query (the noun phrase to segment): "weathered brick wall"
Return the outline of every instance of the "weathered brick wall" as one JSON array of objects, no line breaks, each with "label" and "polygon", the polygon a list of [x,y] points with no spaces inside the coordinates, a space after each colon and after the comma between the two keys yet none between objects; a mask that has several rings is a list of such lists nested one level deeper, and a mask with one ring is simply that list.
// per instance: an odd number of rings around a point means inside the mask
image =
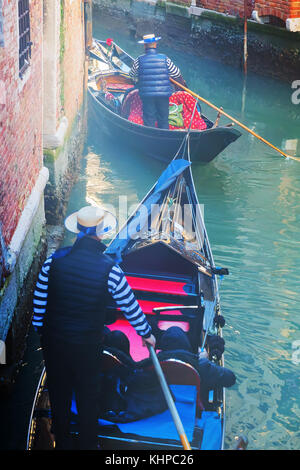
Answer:
[{"label": "weathered brick wall", "polygon": [[31,39],[32,43],[31,64],[22,81],[19,76],[18,49],[19,45],[18,36],[18,1],[3,0],[2,4],[3,22],[4,47],[0,47],[0,78],[2,93],[0,109],[0,220],[2,224],[2,230],[6,244],[10,242],[22,212],[42,166],[42,15],[42,2],[38,0],[31,0],[30,5]]},{"label": "weathered brick wall", "polygon": [[196,2],[197,6],[207,9],[212,10],[223,13],[227,13],[231,15],[238,16],[244,16],[244,0],[197,0]]},{"label": "weathered brick wall", "polygon": [[[252,10],[256,10],[259,16],[274,16],[284,21],[288,18],[296,18],[300,17],[300,0],[263,0],[257,1],[253,0],[253,2],[250,0],[248,8],[250,9],[252,4]],[[244,16],[244,0],[197,0],[196,2],[197,6],[216,11],[233,15]]]},{"label": "weathered brick wall", "polygon": [[264,1],[255,2],[255,9],[258,13],[258,15],[262,17],[267,16],[273,16],[280,19],[284,21],[290,17],[290,7],[293,2],[280,0],[268,1],[262,0]]}]

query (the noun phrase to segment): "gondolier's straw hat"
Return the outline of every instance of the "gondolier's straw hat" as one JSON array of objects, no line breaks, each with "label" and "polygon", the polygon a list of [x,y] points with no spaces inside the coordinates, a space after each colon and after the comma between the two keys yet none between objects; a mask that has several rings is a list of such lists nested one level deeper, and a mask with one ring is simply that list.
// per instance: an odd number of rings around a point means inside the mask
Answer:
[{"label": "gondolier's straw hat", "polygon": [[117,224],[117,220],[115,216],[110,212],[99,207],[93,206],[85,206],[78,211],[68,216],[65,220],[65,227],[70,231],[77,234],[81,233],[85,235],[97,236],[98,238],[102,238],[109,234],[116,228]]},{"label": "gondolier's straw hat", "polygon": [[143,40],[138,41],[138,43],[143,44],[148,44],[159,41],[162,38],[160,37],[155,37],[155,35],[153,34],[148,34],[143,36]]}]

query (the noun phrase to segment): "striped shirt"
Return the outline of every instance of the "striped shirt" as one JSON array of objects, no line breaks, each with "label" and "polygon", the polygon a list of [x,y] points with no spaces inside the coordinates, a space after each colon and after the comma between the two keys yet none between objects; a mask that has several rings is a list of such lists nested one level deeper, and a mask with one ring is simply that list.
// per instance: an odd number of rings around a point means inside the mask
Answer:
[{"label": "striped shirt", "polygon": [[[167,67],[169,75],[170,76],[175,79],[176,78],[180,77],[181,75],[180,69],[167,57]],[[139,64],[139,58],[138,58],[134,60],[132,67],[130,71],[130,75],[133,80],[137,80],[138,78]]]},{"label": "striped shirt", "polygon": [[[121,310],[125,317],[135,329],[138,334],[143,337],[149,337],[151,334],[151,328],[135,297],[134,293],[128,283],[124,273],[118,265],[114,265],[111,270],[108,277],[108,283],[107,288],[118,308]],[[48,290],[49,273],[51,266],[52,256],[50,256],[43,265],[38,277],[33,299],[33,317],[32,324],[37,329],[43,326],[43,321],[46,313]]]}]

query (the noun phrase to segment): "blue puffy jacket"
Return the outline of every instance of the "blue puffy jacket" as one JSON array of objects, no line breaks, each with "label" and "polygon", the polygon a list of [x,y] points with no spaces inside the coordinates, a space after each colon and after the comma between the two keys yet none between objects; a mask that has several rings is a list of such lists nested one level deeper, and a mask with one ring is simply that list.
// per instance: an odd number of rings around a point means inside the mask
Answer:
[{"label": "blue puffy jacket", "polygon": [[156,49],[149,48],[151,49],[146,49],[146,53],[139,57],[138,82],[139,93],[141,97],[154,96],[168,97],[172,95],[173,89],[169,79],[169,75],[167,65],[167,56],[163,54],[157,53]]}]

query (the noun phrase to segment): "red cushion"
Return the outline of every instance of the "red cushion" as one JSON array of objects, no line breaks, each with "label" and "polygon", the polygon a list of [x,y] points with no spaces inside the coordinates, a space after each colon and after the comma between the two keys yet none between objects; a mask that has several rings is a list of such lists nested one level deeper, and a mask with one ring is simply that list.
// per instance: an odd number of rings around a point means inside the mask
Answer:
[{"label": "red cushion", "polygon": [[[133,89],[126,97],[123,103],[121,115],[126,118],[130,121],[139,124],[143,125],[143,119],[142,102],[137,89]],[[169,103],[178,104],[183,104],[183,114],[184,126],[181,128],[187,128],[189,127],[196,101],[194,97],[188,93],[184,91],[179,91],[172,94],[169,100]],[[191,127],[193,129],[203,130],[207,128],[205,121],[201,117],[201,116],[196,108],[194,115],[193,121]],[[169,128],[172,129],[178,129],[178,127],[170,125]]]},{"label": "red cushion", "polygon": [[[196,109],[194,113],[195,104],[196,104],[196,100],[193,96],[188,93],[184,91],[178,91],[171,96],[169,102],[178,105],[183,104],[183,116],[184,124],[183,128],[189,128],[190,122],[194,111],[193,122],[192,120],[191,129],[203,130],[207,128],[205,121],[201,117],[197,109]],[[177,127],[170,125],[170,129],[177,129]]]},{"label": "red cushion", "polygon": [[162,280],[145,278],[140,277],[126,276],[127,280],[129,284],[133,290],[170,294],[187,296],[189,294],[184,291],[185,282],[178,282]]}]

